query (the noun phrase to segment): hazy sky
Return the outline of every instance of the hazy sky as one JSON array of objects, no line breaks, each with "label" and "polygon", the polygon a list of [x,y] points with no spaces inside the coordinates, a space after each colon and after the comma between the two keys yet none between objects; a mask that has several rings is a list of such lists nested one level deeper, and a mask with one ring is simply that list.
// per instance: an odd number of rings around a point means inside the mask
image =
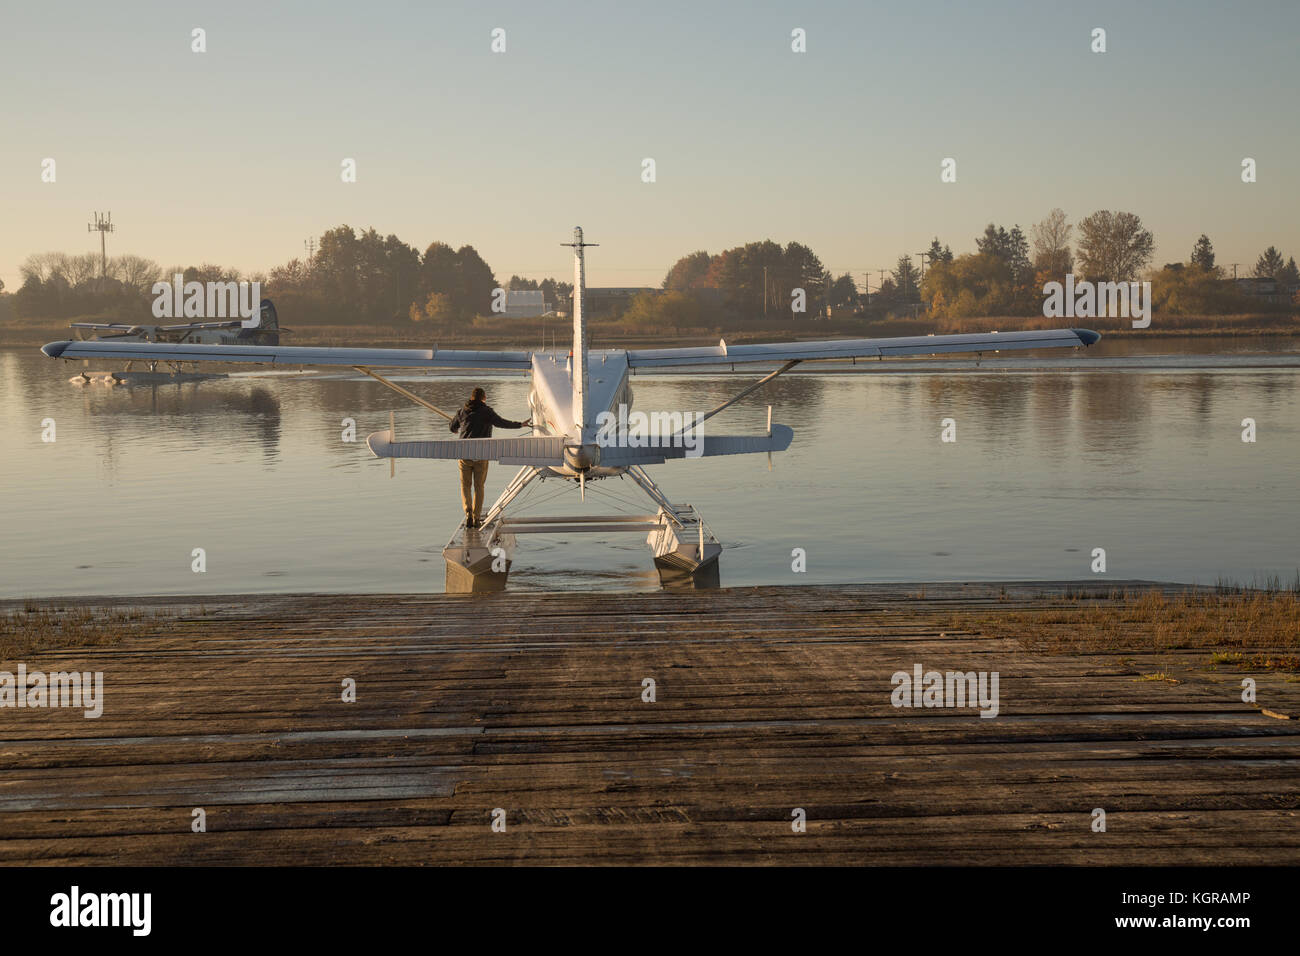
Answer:
[{"label": "hazy sky", "polygon": [[[1098,208],[1134,210],[1157,236],[1156,263],[1186,258],[1198,234],[1208,232],[1223,263],[1252,262],[1267,244],[1300,256],[1299,3],[1006,3],[428,2],[50,2],[6,3],[0,41],[0,278],[15,292],[22,260],[31,252],[99,250],[85,226],[94,210],[111,210],[119,232],[109,237],[109,253],[134,252],[168,265],[214,262],[252,271],[302,255],[304,239],[342,222],[394,234],[422,250],[432,240],[474,245],[503,280],[511,274],[569,276],[571,258],[561,244],[577,223],[602,247],[588,254],[590,285],[658,285],[676,257],[764,238],[807,243],[835,272],[876,270],[925,247],[933,235],[964,253],[988,220],[1027,227],[1060,205],[1074,222]],[[942,158],[957,159],[957,183],[940,183]],[[1107,53],[1090,52],[1092,28],[1107,29]],[[1258,162],[1258,183],[1241,183],[1241,159]],[[791,52],[791,29],[807,30],[807,53]],[[207,53],[190,52],[194,27],[207,30]],[[57,183],[41,183],[43,158],[57,161]],[[506,53],[491,53],[491,30],[506,29]],[[345,156],[357,161],[356,184],[339,179]],[[656,161],[657,182],[640,181],[645,156]]]}]

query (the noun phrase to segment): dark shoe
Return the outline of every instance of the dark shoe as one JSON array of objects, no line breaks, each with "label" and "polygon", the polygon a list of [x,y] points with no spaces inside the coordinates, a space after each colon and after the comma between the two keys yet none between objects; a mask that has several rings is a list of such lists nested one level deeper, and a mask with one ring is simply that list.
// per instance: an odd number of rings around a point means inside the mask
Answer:
[{"label": "dark shoe", "polygon": [[465,521],[465,525],[467,529],[473,529],[478,526],[475,520],[472,516],[467,516]]}]

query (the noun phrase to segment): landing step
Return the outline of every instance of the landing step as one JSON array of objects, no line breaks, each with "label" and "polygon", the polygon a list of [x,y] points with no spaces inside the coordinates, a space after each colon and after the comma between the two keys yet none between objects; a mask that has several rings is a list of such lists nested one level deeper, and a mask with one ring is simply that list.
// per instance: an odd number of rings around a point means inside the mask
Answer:
[{"label": "landing step", "polygon": [[656,515],[604,515],[600,516],[551,516],[530,518],[526,517],[506,519],[500,522],[501,531],[508,534],[557,533],[598,533],[605,532],[650,531],[660,528],[663,521]]}]

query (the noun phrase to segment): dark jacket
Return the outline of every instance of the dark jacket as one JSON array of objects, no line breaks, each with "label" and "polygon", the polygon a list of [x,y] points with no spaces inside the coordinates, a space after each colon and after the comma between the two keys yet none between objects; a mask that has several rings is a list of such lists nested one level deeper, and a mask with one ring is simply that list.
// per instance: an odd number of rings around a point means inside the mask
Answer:
[{"label": "dark jacket", "polygon": [[498,415],[490,406],[483,402],[471,399],[463,406],[449,423],[449,430],[463,439],[492,437],[493,426],[505,428],[521,428],[527,423],[507,420]]}]

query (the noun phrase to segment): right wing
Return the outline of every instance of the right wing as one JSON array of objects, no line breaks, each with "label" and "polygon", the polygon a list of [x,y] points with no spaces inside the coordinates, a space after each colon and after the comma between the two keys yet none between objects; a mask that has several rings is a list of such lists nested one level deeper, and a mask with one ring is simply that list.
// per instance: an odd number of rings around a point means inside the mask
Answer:
[{"label": "right wing", "polygon": [[880,358],[947,353],[973,353],[1045,348],[1086,347],[1098,341],[1101,334],[1085,329],[1057,329],[1006,332],[973,333],[743,345],[727,345],[724,339],[716,346],[631,350],[626,353],[629,367],[634,369],[691,366],[718,366],[754,362],[775,362],[862,358]]},{"label": "right wing", "polygon": [[404,349],[251,345],[208,345],[93,340],[52,342],[41,348],[48,357],[70,359],[110,359],[130,361],[201,362],[240,363],[291,366],[340,366],[352,367],[523,370],[531,369],[531,353],[526,351],[492,351],[433,349]]},{"label": "right wing", "polygon": [[648,447],[604,446],[600,448],[600,462],[601,466],[616,467],[650,464],[664,464],[667,460],[780,451],[788,450],[793,438],[793,429],[781,424],[773,424],[771,434],[755,436],[705,435],[700,436],[698,445],[693,449],[676,446],[652,446]]}]

